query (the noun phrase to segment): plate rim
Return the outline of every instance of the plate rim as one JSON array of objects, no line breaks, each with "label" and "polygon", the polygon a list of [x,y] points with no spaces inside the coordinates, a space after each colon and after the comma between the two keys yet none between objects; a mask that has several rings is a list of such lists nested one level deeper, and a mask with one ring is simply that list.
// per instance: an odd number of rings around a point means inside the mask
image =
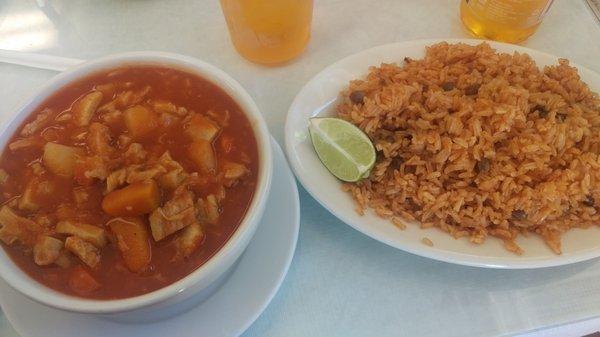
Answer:
[{"label": "plate rim", "polygon": [[[243,319],[243,323],[240,323],[238,328],[231,329],[235,336],[239,336],[249,329],[262,314],[271,303],[273,299],[280,289],[285,280],[294,258],[298,242],[300,225],[300,216],[301,212],[298,187],[292,171],[286,159],[284,152],[272,135],[270,140],[273,150],[274,168],[279,168],[279,171],[285,171],[282,182],[285,179],[285,185],[289,185],[287,193],[289,193],[291,199],[290,206],[293,202],[293,207],[288,211],[293,215],[288,217],[290,226],[289,233],[289,238],[292,243],[286,251],[285,261],[283,263],[283,268],[278,269],[277,276],[273,278],[276,282],[275,286],[271,287],[254,311]],[[51,307],[35,301],[14,289],[0,279],[0,295],[4,291],[11,291],[22,300],[31,302],[31,305],[42,306],[48,310],[64,312],[64,314],[76,316],[81,314],[74,313]],[[21,325],[13,323],[16,321],[13,316],[18,313],[5,309],[9,306],[0,298],[0,308],[13,329],[20,335],[30,337],[38,337],[29,334],[30,331],[23,330]],[[110,324],[114,324],[112,328],[116,328],[119,326],[130,326],[130,323],[123,323],[109,320]],[[162,320],[158,322],[133,324],[136,326],[143,327],[149,324],[161,324]],[[239,265],[235,265],[233,272],[229,277],[230,279],[235,273]],[[99,315],[91,319],[103,320],[107,320]],[[204,303],[200,303],[196,306],[188,311],[193,311],[197,307],[202,306]],[[228,280],[220,287],[224,289],[227,285]],[[177,316],[164,320],[166,321],[177,319]],[[182,315],[188,314],[185,311]],[[217,292],[222,291],[219,288]],[[195,335],[197,331],[192,332]],[[252,240],[249,245],[252,245]]]},{"label": "plate rim", "polygon": [[[292,219],[294,224],[292,245],[288,251],[288,255],[284,264],[284,268],[281,269],[278,278],[277,285],[271,289],[260,307],[251,318],[247,320],[246,325],[240,328],[238,332],[238,336],[242,334],[251,327],[254,323],[263,313],[270,304],[275,296],[279,291],[290,269],[297,247],[299,236],[301,213],[301,209],[299,192],[294,172],[288,162],[285,152],[273,136],[271,134],[271,144],[273,148],[273,167],[275,170],[276,166],[275,160],[281,159],[284,169],[287,165],[286,180],[290,180],[291,191],[294,196],[293,201],[294,205],[293,210],[295,214]],[[272,192],[274,188],[270,188]]]},{"label": "plate rim", "polygon": [[[285,122],[285,150],[290,166],[298,180],[304,188],[316,201],[333,215],[350,227],[375,240],[397,249],[416,255],[448,263],[465,266],[495,269],[535,269],[561,266],[589,260],[600,256],[600,249],[590,249],[549,257],[490,257],[452,251],[426,246],[417,242],[401,244],[362,225],[352,220],[341,211],[337,211],[327,203],[326,199],[322,198],[303,173],[297,160],[293,137],[296,129],[293,127],[294,111],[299,104],[301,96],[309,87],[312,83],[341,64],[371,53],[390,48],[402,48],[425,47],[432,44],[444,42],[451,43],[464,43],[472,45],[485,42],[495,49],[499,47],[512,50],[512,52],[535,54],[556,60],[562,57],[534,49],[518,45],[494,41],[469,38],[452,38],[448,39],[423,39],[389,43],[362,50],[337,60],[324,68],[309,79],[297,93],[288,109]],[[569,61],[570,65],[576,67],[580,75],[585,74],[595,76],[600,79],[600,74],[578,63]]]}]

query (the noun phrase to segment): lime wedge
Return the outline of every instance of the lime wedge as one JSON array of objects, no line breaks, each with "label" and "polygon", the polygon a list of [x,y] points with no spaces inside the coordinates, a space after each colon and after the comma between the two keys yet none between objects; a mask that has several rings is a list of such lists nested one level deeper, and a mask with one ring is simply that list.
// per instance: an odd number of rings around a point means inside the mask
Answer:
[{"label": "lime wedge", "polygon": [[376,155],[374,147],[371,141],[365,133],[354,125],[344,120],[333,118],[311,118],[309,121],[309,131],[313,145],[321,161],[332,174],[341,180],[349,182],[354,182],[367,177],[375,163]]}]

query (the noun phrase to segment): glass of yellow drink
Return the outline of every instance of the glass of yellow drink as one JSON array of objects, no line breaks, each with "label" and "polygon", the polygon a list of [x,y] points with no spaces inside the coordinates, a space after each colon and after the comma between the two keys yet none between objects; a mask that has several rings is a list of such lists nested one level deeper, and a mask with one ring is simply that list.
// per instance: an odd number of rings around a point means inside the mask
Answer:
[{"label": "glass of yellow drink", "polygon": [[543,18],[552,4],[553,0],[461,0],[460,10],[460,14],[462,21],[467,28],[471,32],[476,36],[500,41],[515,43],[525,40],[535,32],[541,23]]},{"label": "glass of yellow drink", "polygon": [[300,54],[305,48],[310,38],[313,4],[313,0],[220,0],[221,5],[228,27],[232,42],[238,52],[248,60],[258,63],[270,65],[282,63],[292,59]]}]

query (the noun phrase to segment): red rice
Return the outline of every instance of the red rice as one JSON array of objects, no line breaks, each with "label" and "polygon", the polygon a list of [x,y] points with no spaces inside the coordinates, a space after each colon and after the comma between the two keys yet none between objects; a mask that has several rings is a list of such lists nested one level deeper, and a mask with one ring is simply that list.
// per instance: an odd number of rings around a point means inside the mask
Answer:
[{"label": "red rice", "polygon": [[[348,89],[342,93],[344,100],[338,107],[339,116],[357,125],[372,139],[377,151],[377,161],[369,177],[359,182],[344,186],[352,193],[361,213],[368,207],[397,225],[416,219],[425,227],[435,226],[457,238],[467,236],[474,243],[483,243],[488,235],[502,239],[507,250],[520,254],[523,250],[513,241],[517,236],[529,232],[539,234],[556,254],[561,254],[560,235],[572,227],[586,227],[599,224],[600,190],[600,99],[580,78],[575,68],[565,59],[559,59],[558,64],[540,70],[527,54],[499,54],[486,43],[475,45],[440,43],[427,48],[425,58],[419,60],[405,59],[404,65],[382,64],[378,67],[371,67],[366,79],[351,81]],[[351,102],[349,95],[356,91],[364,92],[363,102]]]}]

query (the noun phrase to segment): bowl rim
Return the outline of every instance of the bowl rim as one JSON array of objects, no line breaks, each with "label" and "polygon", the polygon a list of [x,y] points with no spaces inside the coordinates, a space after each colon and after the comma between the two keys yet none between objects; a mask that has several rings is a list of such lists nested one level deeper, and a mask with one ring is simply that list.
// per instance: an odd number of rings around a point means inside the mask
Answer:
[{"label": "bowl rim", "polygon": [[[0,255],[0,277],[10,286],[31,299],[46,305],[64,310],[83,313],[107,314],[124,312],[147,307],[167,300],[179,294],[190,291],[195,292],[202,290],[228,269],[239,257],[249,242],[262,216],[270,189],[272,174],[272,150],[270,144],[270,133],[257,105],[242,85],[222,70],[204,61],[192,57],[174,53],[155,51],[139,51],[113,54],[83,62],[53,77],[26,99],[0,128],[0,146],[3,152],[9,140],[27,117],[45,100],[66,85],[92,74],[129,65],[134,66],[156,65],[180,70],[197,75],[209,81],[223,90],[237,103],[250,122],[256,139],[259,158],[257,184],[250,204],[239,225],[222,247],[207,261],[189,274],[175,282],[149,293],[121,299],[91,299],[65,294],[44,285],[31,277],[12,261],[4,249]],[[205,286],[198,289],[191,289],[202,281],[207,282]],[[14,273],[5,263],[12,264],[19,273]]]}]

